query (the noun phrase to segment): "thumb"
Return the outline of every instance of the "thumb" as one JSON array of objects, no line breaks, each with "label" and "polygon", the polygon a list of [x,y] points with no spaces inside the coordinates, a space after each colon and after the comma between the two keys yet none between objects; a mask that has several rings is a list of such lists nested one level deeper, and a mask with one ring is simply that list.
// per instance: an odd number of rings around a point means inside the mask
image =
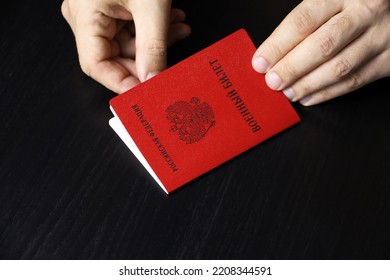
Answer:
[{"label": "thumb", "polygon": [[166,69],[167,63],[167,41],[169,24],[170,20],[171,0],[134,0],[132,3],[132,12],[135,24],[136,38],[136,67],[138,76],[141,82],[146,80]]}]

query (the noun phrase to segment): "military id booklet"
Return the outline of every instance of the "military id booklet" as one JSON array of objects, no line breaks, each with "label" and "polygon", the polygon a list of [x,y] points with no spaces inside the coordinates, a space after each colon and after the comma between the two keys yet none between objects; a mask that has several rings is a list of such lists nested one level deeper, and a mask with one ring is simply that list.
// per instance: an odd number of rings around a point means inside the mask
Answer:
[{"label": "military id booklet", "polygon": [[194,179],[231,159],[300,121],[299,117],[284,95],[267,87],[264,76],[254,71],[251,64],[252,57],[256,49],[245,29],[241,29],[171,67],[152,78],[110,100],[110,107],[114,115],[109,124],[166,193],[170,193]]}]

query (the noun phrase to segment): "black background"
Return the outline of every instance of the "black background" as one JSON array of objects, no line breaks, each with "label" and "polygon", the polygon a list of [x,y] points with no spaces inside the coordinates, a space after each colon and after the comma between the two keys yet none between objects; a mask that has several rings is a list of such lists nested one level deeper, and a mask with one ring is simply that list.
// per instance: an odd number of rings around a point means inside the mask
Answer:
[{"label": "black background", "polygon": [[[190,183],[167,197],[108,125],[111,114],[108,103],[114,94],[80,71],[73,35],[60,12],[61,0],[25,0],[12,3],[6,8],[1,3],[0,35],[0,258],[5,259],[388,259],[390,255],[390,182],[389,79],[379,80],[353,93],[310,108],[294,104],[302,122]],[[176,63],[240,28],[246,29],[256,45],[260,44],[299,1],[244,1],[199,0],[195,1],[175,1],[174,5],[187,11],[187,22],[192,26],[192,36],[169,49],[169,65]]]}]

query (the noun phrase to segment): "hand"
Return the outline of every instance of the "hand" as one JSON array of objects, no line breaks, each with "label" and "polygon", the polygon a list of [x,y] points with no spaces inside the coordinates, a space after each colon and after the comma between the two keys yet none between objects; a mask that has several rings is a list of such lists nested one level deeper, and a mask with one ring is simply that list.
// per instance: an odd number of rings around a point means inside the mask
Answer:
[{"label": "hand", "polygon": [[290,13],[258,49],[254,55],[252,63],[255,70],[261,73],[266,73],[266,81],[269,87],[275,90],[282,90],[290,101],[297,101],[306,106],[317,104],[355,90],[360,87],[381,78],[390,76],[390,0],[304,0]]},{"label": "hand", "polygon": [[61,9],[63,15],[70,26],[75,37],[79,58],[80,66],[85,73],[111,90],[117,93],[121,93],[131,88],[162,71],[166,68],[167,47],[177,41],[186,37],[190,34],[190,27],[182,22],[185,18],[184,11],[177,9],[171,9],[171,0],[64,0]]}]

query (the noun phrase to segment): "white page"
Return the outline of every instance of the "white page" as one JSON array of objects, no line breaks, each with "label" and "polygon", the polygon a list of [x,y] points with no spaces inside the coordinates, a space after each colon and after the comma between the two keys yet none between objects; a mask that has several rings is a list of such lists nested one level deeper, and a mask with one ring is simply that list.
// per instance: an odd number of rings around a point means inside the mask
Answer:
[{"label": "white page", "polygon": [[126,129],[113,110],[110,105],[111,110],[113,113],[115,117],[114,117],[109,120],[109,124],[112,128],[118,135],[121,139],[128,147],[146,169],[165,192],[168,194],[168,193],[164,186],[155,173],[137,146],[134,141],[129,134],[128,134]]}]

